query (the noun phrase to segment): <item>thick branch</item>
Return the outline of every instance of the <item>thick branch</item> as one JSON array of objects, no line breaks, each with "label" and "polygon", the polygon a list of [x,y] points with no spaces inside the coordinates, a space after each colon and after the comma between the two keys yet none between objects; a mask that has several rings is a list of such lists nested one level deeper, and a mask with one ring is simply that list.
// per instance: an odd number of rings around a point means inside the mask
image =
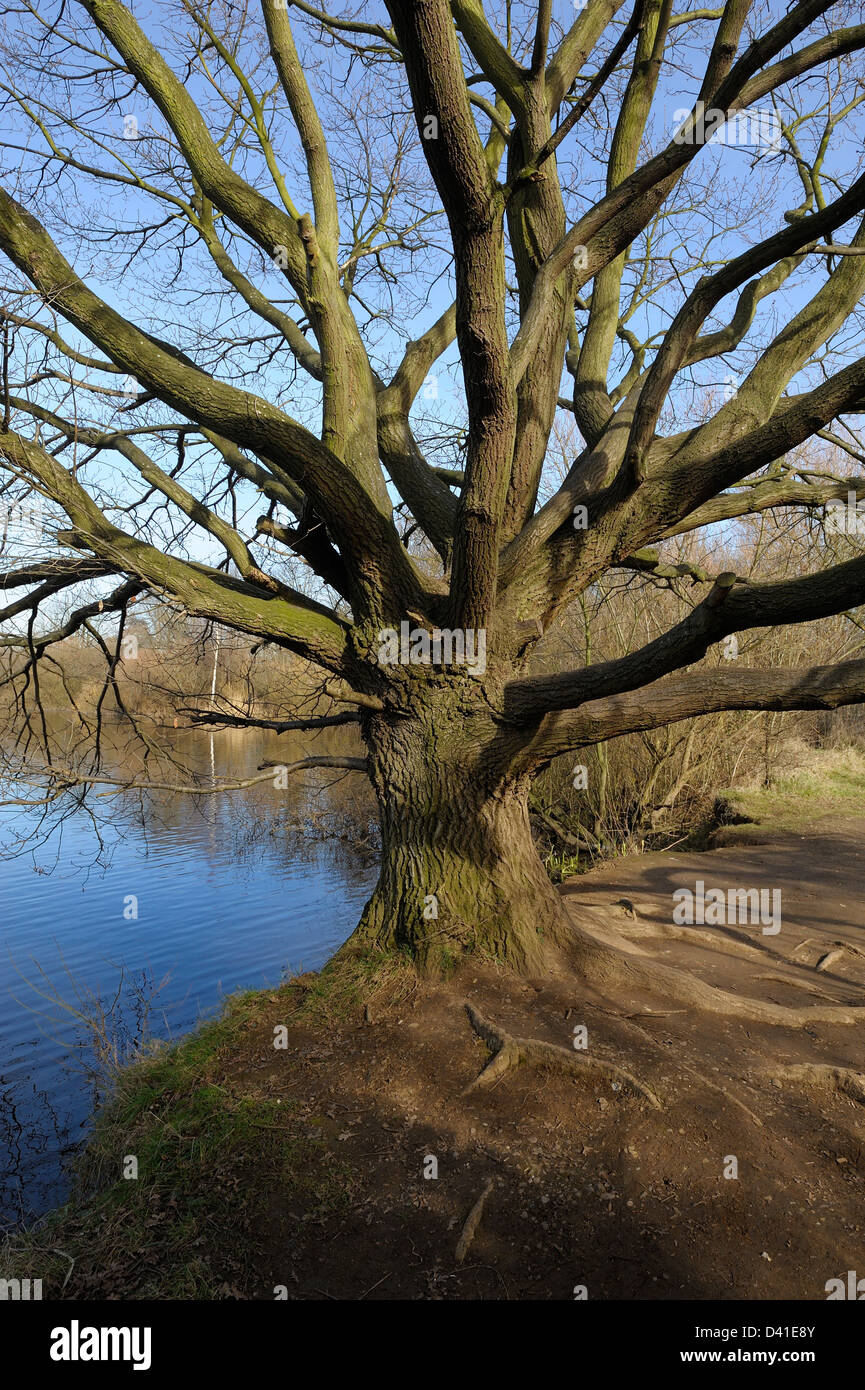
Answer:
[{"label": "thick branch", "polygon": [[835,614],[865,602],[865,558],[860,558],[799,579],[751,586],[729,573],[720,576],[706,598],[684,620],[641,649],[616,660],[572,671],[509,682],[504,691],[504,710],[510,718],[527,721],[538,716],[636,688],[703,657],[710,646],[732,633],[754,628],[806,622]]},{"label": "thick branch", "polygon": [[0,189],[0,245],[47,299],[115,361],[173,407],[216,432],[277,462],[310,496],[317,510],[334,527],[358,588],[358,608],[382,602],[392,612],[421,599],[419,580],[390,519],[390,505],[385,497],[385,511],[380,510],[355,476],[327,446],[285,413],[262,398],[216,380],[166,344],[160,343],[121,316],[82,282],[35,218]]},{"label": "thick branch", "polygon": [[590,702],[577,711],[546,717],[526,754],[526,761],[538,769],[560,754],[636,731],[653,729],[687,719],[728,710],[770,710],[831,709],[865,702],[865,660],[823,666],[761,670],[721,669],[688,673],[645,686],[641,689]]},{"label": "thick branch", "polygon": [[[505,273],[501,199],[498,195],[471,112],[457,39],[447,0],[417,0],[412,4],[391,0],[390,11],[405,59],[415,114],[426,156],[449,221],[456,264],[456,322],[469,414],[466,479],[457,513],[451,588],[451,621],[466,628],[485,628],[495,599],[499,532],[512,459],[517,405],[510,381],[505,313]],[[426,122],[436,122],[433,136]]]},{"label": "thick branch", "polygon": [[327,608],[297,594],[292,601],[200,565],[178,560],[111,524],[77,479],[39,445],[10,431],[0,432],[0,453],[31,478],[64,509],[74,527],[79,544],[120,571],[134,576],[154,591],[164,593],[180,601],[191,614],[208,617],[227,626],[275,640],[341,675],[346,644],[346,628]]}]

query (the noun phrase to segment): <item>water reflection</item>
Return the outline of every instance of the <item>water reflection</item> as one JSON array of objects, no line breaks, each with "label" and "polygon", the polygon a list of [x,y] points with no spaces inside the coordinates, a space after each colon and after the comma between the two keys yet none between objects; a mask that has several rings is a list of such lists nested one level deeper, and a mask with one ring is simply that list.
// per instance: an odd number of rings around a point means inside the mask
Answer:
[{"label": "water reflection", "polygon": [[[289,788],[277,791],[269,781],[239,793],[196,797],[134,792],[65,817],[46,841],[42,811],[10,809],[0,812],[0,832],[5,843],[29,836],[27,853],[0,863],[0,1221],[8,1224],[31,1217],[63,1200],[67,1187],[63,1161],[81,1140],[93,1108],[104,1042],[87,1018],[102,1013],[104,1036],[121,1057],[147,1034],[175,1038],[215,1010],[225,993],[277,983],[285,972],[319,967],[352,930],[376,876],[375,856],[353,852],[352,844],[370,840],[371,800],[363,777],[324,771],[289,779]],[[236,779],[252,775],[263,761],[288,762],[311,751],[356,752],[345,738],[327,745],[231,731],[213,734],[178,731],[177,754],[207,777]]]}]

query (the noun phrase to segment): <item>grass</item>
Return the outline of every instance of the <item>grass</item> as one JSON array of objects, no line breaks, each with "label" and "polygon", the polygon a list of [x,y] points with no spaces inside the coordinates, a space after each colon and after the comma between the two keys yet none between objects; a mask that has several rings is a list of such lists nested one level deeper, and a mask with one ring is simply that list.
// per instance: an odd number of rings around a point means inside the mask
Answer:
[{"label": "grass", "polygon": [[552,852],[546,855],[543,861],[547,873],[553,884],[561,883],[572,877],[583,875],[609,859],[622,858],[640,851],[643,846],[643,841],[638,844],[629,839],[599,845],[597,853],[585,852],[572,853],[565,851],[559,854]]},{"label": "grass", "polygon": [[[230,998],[222,1016],[172,1047],[158,1047],[151,1055],[117,1072],[112,1100],[97,1115],[89,1141],[76,1162],[74,1196],[64,1208],[0,1245],[0,1278],[42,1278],[46,1299],[61,1295],[74,1268],[76,1298],[87,1297],[91,1284],[100,1297],[206,1299],[233,1296],[248,1274],[249,1255],[259,1230],[267,1230],[274,1196],[311,1220],[349,1201],[355,1179],[314,1134],[321,1117],[299,1113],[296,1104],[275,1095],[266,1075],[250,1074],[243,1064],[245,1046],[257,1060],[263,1053],[261,1029],[284,994],[288,1019],[304,991],[291,983],[279,992],[248,993]],[[130,1158],[137,1160],[138,1178],[122,1176]]]},{"label": "grass", "polygon": [[319,972],[302,977],[297,987],[296,1018],[311,1023],[337,1023],[349,1017],[366,1005],[373,1011],[381,998],[398,1004],[410,997],[418,985],[417,969],[409,956],[398,953],[371,952],[365,955],[340,953]]},{"label": "grass", "polygon": [[594,867],[594,862],[590,855],[564,852],[560,854],[552,852],[545,857],[544,864],[548,875],[553,883],[561,883],[571,877],[587,872],[589,868]]},{"label": "grass", "polygon": [[787,751],[786,764],[767,786],[753,785],[724,791],[719,796],[722,818],[734,823],[738,821],[754,823],[780,830],[800,830],[821,816],[862,814],[865,809],[865,757],[857,749],[829,750],[812,750],[803,745],[792,745]]}]

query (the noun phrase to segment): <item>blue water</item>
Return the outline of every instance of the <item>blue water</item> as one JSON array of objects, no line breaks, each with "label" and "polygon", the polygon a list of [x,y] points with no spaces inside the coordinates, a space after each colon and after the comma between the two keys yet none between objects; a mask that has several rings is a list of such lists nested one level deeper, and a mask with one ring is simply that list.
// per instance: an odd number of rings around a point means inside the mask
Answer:
[{"label": "blue water", "polygon": [[[285,823],[303,824],[329,810],[349,786],[326,787],[333,773],[281,793],[270,787],[211,797],[125,797],[102,804],[96,829],[87,811],[75,811],[48,840],[39,835],[26,854],[0,862],[0,1227],[31,1218],[64,1200],[69,1185],[64,1162],[85,1134],[94,1103],[93,1051],[88,1028],[46,996],[55,993],[86,1014],[96,1002],[109,1013],[107,1031],[122,1053],[146,1035],[175,1039],[217,1010],[226,994],[276,984],[286,973],[319,967],[352,930],[375,880],[376,864],[351,853],[342,840],[299,838]],[[240,751],[233,735],[197,735],[202,767],[212,758],[215,776],[243,776],[273,751],[264,740],[247,741]],[[0,811],[0,833],[40,831],[40,813]]]}]

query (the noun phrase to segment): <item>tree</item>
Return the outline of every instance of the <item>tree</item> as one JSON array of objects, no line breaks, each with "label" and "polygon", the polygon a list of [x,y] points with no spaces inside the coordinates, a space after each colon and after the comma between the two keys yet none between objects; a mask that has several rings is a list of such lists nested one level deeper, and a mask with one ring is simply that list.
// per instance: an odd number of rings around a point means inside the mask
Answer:
[{"label": "tree", "polygon": [[[7,570],[3,586],[27,591],[7,608],[25,692],[38,703],[38,671],[56,643],[103,612],[121,614],[117,643],[105,648],[109,680],[121,660],[122,614],[143,593],[313,662],[368,752],[336,765],[369,772],[383,830],[380,880],[350,944],[362,950],[405,950],[432,969],[479,948],[527,970],[575,934],[533,848],[527,805],[533,778],[560,754],[715,711],[826,708],[865,700],[865,661],[785,669],[700,668],[704,653],[731,634],[834,616],[865,602],[865,559],[857,555],[778,583],[672,565],[664,546],[694,530],[785,507],[818,516],[830,500],[865,497],[854,417],[865,409],[865,366],[857,306],[865,288],[865,175],[860,174],[863,24],[841,24],[842,5],[803,0],[787,8],[739,1],[673,15],[670,0],[597,0],[562,17],[550,1],[485,10],[480,0],[393,0],[348,19],[305,4],[176,3],[140,21],[120,0],[79,0],[42,15],[23,3],[9,29],[3,88],[16,158],[0,195],[0,244],[15,277],[5,286],[2,457],[14,506],[35,493],[54,519],[43,552]],[[572,603],[612,570],[693,582],[690,612],[656,638],[614,660],[546,671],[543,638]],[[101,783],[97,766],[59,766],[46,755],[40,769],[55,794]],[[574,458],[556,486],[544,466],[561,411],[571,415]],[[585,937],[577,952],[586,973],[610,971],[611,952]],[[451,361],[460,387],[445,410],[430,405]],[[827,465],[815,472],[795,451],[820,437]],[[71,596],[54,626],[37,626],[41,608]]]}]

